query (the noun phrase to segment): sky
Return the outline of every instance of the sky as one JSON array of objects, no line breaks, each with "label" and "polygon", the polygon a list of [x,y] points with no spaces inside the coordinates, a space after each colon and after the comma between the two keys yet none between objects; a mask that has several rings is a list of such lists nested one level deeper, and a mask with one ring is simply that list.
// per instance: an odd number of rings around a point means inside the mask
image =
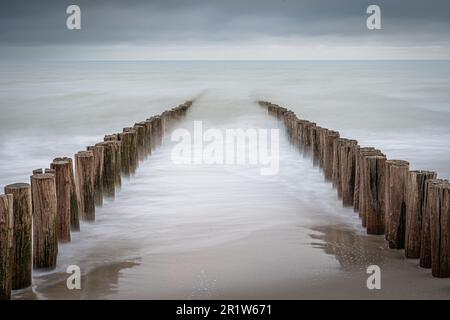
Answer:
[{"label": "sky", "polygon": [[[47,60],[260,60],[287,60],[394,59],[450,59],[450,0],[444,0],[227,0],[75,0],[33,1],[16,0],[0,2],[0,59]],[[66,26],[66,8],[72,4],[78,5],[81,10],[81,30],[68,30]],[[381,8],[381,30],[370,30],[366,27],[367,7],[374,4]]]}]

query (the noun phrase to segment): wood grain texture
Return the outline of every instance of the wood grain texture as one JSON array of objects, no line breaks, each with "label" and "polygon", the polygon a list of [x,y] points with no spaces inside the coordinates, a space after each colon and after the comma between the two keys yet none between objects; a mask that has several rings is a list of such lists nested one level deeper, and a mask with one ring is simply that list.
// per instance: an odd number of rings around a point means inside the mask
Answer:
[{"label": "wood grain texture", "polygon": [[13,290],[25,288],[31,286],[32,276],[32,211],[31,188],[30,184],[22,183],[15,184],[12,184],[5,187],[5,194],[11,194],[13,197],[13,211],[14,219],[13,227],[14,225],[13,250],[13,261],[12,284],[12,288]]},{"label": "wood grain texture", "polygon": [[436,179],[437,173],[430,171],[410,171],[408,178],[407,187],[406,218],[405,245],[405,257],[415,259],[420,258],[422,232],[423,210],[425,195],[425,185],[427,180]]},{"label": "wood grain texture", "polygon": [[95,167],[94,156],[91,151],[81,151],[75,155],[75,160],[77,183],[80,199],[80,211],[82,219],[88,221],[95,221],[95,213],[94,190],[94,173]]},{"label": "wood grain texture", "polygon": [[55,176],[52,174],[36,174],[31,177],[31,185],[33,209],[33,268],[38,269],[44,268],[47,269],[52,269],[56,266],[58,250],[57,233],[57,208],[56,191]]},{"label": "wood grain texture", "polygon": [[409,164],[407,161],[399,160],[388,160],[386,163],[386,239],[389,243],[389,247],[393,249],[403,249],[405,245],[406,213],[406,187],[409,174]]},{"label": "wood grain texture", "polygon": [[0,195],[0,300],[9,300],[11,297],[13,265],[13,196],[9,194],[5,195]]}]

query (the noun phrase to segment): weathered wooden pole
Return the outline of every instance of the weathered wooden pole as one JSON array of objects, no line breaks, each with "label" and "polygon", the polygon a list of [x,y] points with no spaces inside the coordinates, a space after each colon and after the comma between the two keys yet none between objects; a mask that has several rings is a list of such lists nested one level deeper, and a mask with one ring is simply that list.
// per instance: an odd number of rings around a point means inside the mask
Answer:
[{"label": "weathered wooden pole", "polygon": [[147,159],[149,152],[149,134],[150,126],[149,122],[145,121],[142,121],[135,124],[143,127],[142,139],[141,154],[141,158],[139,159],[143,160]]},{"label": "weathered wooden pole", "polygon": [[145,121],[149,123],[149,151],[150,149],[149,154],[153,151],[156,145],[156,121],[154,117],[150,117]]},{"label": "weathered wooden pole", "polygon": [[146,154],[147,156],[151,154],[152,150],[152,121],[151,119],[147,119],[145,122],[146,130]]},{"label": "weathered wooden pole", "polygon": [[103,188],[102,189],[105,195],[106,196],[112,198],[115,196],[116,171],[116,164],[115,141],[107,141],[101,142],[95,145],[103,147],[103,169],[102,184]]},{"label": "weathered wooden pole", "polygon": [[325,170],[324,166],[325,164],[325,152],[326,148],[325,143],[325,138],[328,133],[331,131],[325,128],[321,128],[320,132],[319,133],[319,150],[320,154],[319,159],[319,167],[324,169]]},{"label": "weathered wooden pole", "polygon": [[335,187],[337,191],[338,197],[341,198],[342,196],[342,184],[341,177],[342,179],[341,153],[341,149],[344,145],[348,143],[349,139],[341,138],[339,138],[334,141],[333,146],[333,152],[332,175],[332,179],[331,177],[333,187]]},{"label": "weathered wooden pole", "polygon": [[88,221],[94,221],[95,219],[94,185],[94,171],[95,165],[94,156],[91,151],[80,151],[75,156],[77,183],[80,197],[81,211],[80,209],[82,219]]},{"label": "weathered wooden pole", "polygon": [[436,173],[431,171],[410,171],[408,178],[407,187],[406,218],[405,245],[405,257],[415,259],[420,257],[421,242],[422,222],[424,214],[423,209],[425,194],[425,185],[427,180],[436,179]]},{"label": "weathered wooden pole", "polygon": [[386,156],[369,156],[363,157],[363,163],[362,167],[363,173],[363,186],[364,194],[363,201],[365,202],[364,207],[364,212],[368,234],[380,235],[385,233],[385,168]]},{"label": "weathered wooden pole", "polygon": [[145,145],[145,125],[137,123],[133,127],[137,134],[137,161],[141,161],[144,160],[145,156],[145,149],[144,151]]},{"label": "weathered wooden pole", "polygon": [[55,176],[52,174],[35,174],[31,176],[31,186],[33,209],[33,269],[39,269],[43,268],[48,269],[56,267],[58,249],[58,245],[56,228],[57,218],[57,206],[56,191]]},{"label": "weathered wooden pole", "polygon": [[[53,163],[58,162],[69,162],[70,174],[70,194],[71,192],[70,201],[70,221],[71,231],[80,231],[80,225],[79,221],[80,217],[80,209],[79,202],[80,202],[77,188],[75,178],[73,162],[72,158],[65,157],[54,158]],[[51,166],[52,168],[52,163]]]},{"label": "weathered wooden pole", "polygon": [[94,199],[95,205],[99,206],[103,206],[103,191],[104,157],[104,147],[100,145],[96,145],[94,146],[88,146],[86,151],[92,151],[94,158]]},{"label": "weathered wooden pole", "polygon": [[448,183],[448,180],[438,179],[430,179],[425,181],[425,189],[423,205],[423,213],[422,222],[421,239],[420,260],[419,265],[423,268],[431,268],[432,265],[431,260],[431,218],[432,212],[436,210],[437,202],[438,195],[439,185]]},{"label": "weathered wooden pole", "polygon": [[13,266],[13,196],[9,194],[5,195],[0,195],[0,300],[9,300],[11,297]]},{"label": "weathered wooden pole", "polygon": [[331,180],[332,178],[333,166],[333,149],[334,143],[339,137],[339,133],[335,131],[329,131],[325,134],[324,147],[324,175],[326,180]]},{"label": "weathered wooden pole", "polygon": [[71,242],[71,208],[72,186],[71,178],[72,164],[66,160],[60,160],[58,161],[52,161],[51,166],[55,172],[55,177],[57,201],[57,237],[60,242]]},{"label": "weathered wooden pole", "polygon": [[305,125],[304,128],[304,135],[303,135],[305,147],[306,154],[310,154],[311,153],[312,145],[311,137],[311,133],[314,127],[316,127],[316,123],[308,121]]},{"label": "weathered wooden pole", "polygon": [[5,194],[11,194],[13,197],[14,232],[13,243],[13,253],[12,288],[13,290],[25,288],[31,286],[32,244],[33,241],[32,236],[32,223],[33,217],[31,199],[31,186],[27,183],[16,183],[5,186]]},{"label": "weathered wooden pole", "polygon": [[353,203],[354,211],[355,211],[359,212],[361,187],[360,189],[361,167],[360,163],[361,161],[361,157],[364,155],[376,155],[379,151],[372,147],[364,147],[356,146],[355,149],[355,173],[354,196]]},{"label": "weathered wooden pole", "polygon": [[319,126],[316,126],[311,128],[311,139],[312,151],[313,165],[315,166],[319,165],[320,157],[320,133],[323,128]]},{"label": "weathered wooden pole", "polygon": [[450,277],[450,183],[443,183],[436,186],[437,191],[431,195],[437,197],[431,200],[435,202],[435,210],[431,211],[430,222],[431,253],[432,273],[433,277],[442,278],[446,278]]},{"label": "weathered wooden pole", "polygon": [[407,161],[399,160],[388,160],[386,163],[386,239],[389,243],[389,247],[395,249],[403,249],[405,242],[406,216],[406,188],[409,172],[409,164]]},{"label": "weathered wooden pole", "polygon": [[35,174],[43,174],[44,172],[42,168],[39,168],[32,171],[33,176]]},{"label": "weathered wooden pole", "polygon": [[339,156],[340,154],[339,166],[340,164],[340,172],[342,201],[344,206],[352,206],[353,204],[355,183],[356,165],[356,160],[357,140],[349,140],[340,147]]},{"label": "weathered wooden pole", "polygon": [[113,142],[112,146],[114,154],[115,172],[115,184],[119,189],[121,185],[121,174],[123,170],[122,161],[122,148],[123,150],[122,143],[123,143],[120,139],[120,134],[115,134],[113,135],[107,136],[106,135],[104,140],[108,142],[111,141]]},{"label": "weathered wooden pole", "polygon": [[156,144],[157,146],[161,145],[163,137],[163,131],[162,120],[160,116],[155,116],[156,126]]},{"label": "weathered wooden pole", "polygon": [[121,143],[121,166],[122,166],[121,170],[124,176],[128,176],[131,174],[132,170],[132,154],[133,134],[130,132],[124,132],[119,134],[119,136]]},{"label": "weathered wooden pole", "polygon": [[22,183],[16,183],[5,187],[5,194],[11,194],[13,197],[13,235],[12,278],[12,288],[13,290],[25,288],[31,286],[32,276],[32,210],[31,189],[30,184]]},{"label": "weathered wooden pole", "polygon": [[384,156],[380,150],[375,150],[369,151],[361,151],[359,155],[359,211],[359,215],[361,218],[362,226],[365,227],[367,226],[366,221],[367,214],[366,210],[366,206],[367,202],[365,198],[367,194],[367,184],[365,180],[366,176],[364,172],[365,168],[365,158],[371,156]]},{"label": "weathered wooden pole", "polygon": [[300,119],[296,118],[293,122],[294,122],[293,127],[294,125],[293,134],[293,141],[295,144],[299,149],[299,150],[303,152],[304,145],[303,142],[303,129],[306,123],[306,120]]}]

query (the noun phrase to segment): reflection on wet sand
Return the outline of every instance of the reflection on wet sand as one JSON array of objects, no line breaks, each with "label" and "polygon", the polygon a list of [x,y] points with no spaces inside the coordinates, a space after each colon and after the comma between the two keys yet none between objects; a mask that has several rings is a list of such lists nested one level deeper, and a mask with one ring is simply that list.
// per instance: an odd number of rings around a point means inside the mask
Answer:
[{"label": "reflection on wet sand", "polygon": [[[81,290],[71,290],[67,289],[66,280],[71,275],[63,273],[46,275],[39,279],[43,284],[39,286],[38,291],[31,288],[15,295],[15,299],[72,299],[76,300],[83,299],[104,299],[117,290],[122,271],[140,265],[140,261],[134,260],[130,261],[121,262],[99,267],[86,274],[82,274],[81,279]],[[49,285],[47,281],[52,281]]]},{"label": "reflection on wet sand", "polygon": [[322,249],[326,254],[333,255],[339,263],[343,270],[348,271],[354,271],[358,269],[365,269],[370,265],[375,264],[381,266],[386,262],[388,252],[382,236],[372,236],[358,233],[355,229],[350,229],[348,225],[336,224],[337,225],[319,226],[315,226],[310,229],[318,233],[308,235],[312,238],[321,242],[310,242],[313,247]]}]

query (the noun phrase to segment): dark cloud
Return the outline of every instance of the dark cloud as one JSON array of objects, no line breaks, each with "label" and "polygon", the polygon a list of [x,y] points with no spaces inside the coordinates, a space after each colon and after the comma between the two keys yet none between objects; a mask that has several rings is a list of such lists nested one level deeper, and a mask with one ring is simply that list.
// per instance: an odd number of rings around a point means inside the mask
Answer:
[{"label": "dark cloud", "polygon": [[[135,46],[189,44],[219,44],[273,41],[275,44],[278,38],[284,41],[303,39],[313,40],[317,42],[355,44],[369,41],[385,45],[420,46],[450,44],[450,0],[373,0],[205,0],[76,0],[32,1],[16,0],[0,4],[0,47],[79,46]],[[365,26],[366,15],[365,10],[369,4],[377,4],[381,6],[383,31],[369,33]],[[82,30],[73,32],[66,29],[66,7],[71,4],[80,5],[82,12]]]},{"label": "dark cloud", "polygon": [[[366,34],[365,25],[365,10],[370,3],[379,4],[382,9],[384,33],[392,36],[396,34],[414,34],[428,35],[430,40],[439,40],[439,36],[447,38],[450,22],[450,0],[417,1],[391,0],[387,1],[335,0],[238,0],[158,0],[154,1],[132,0],[117,0],[41,1],[16,1],[1,4],[0,17],[0,42],[12,44],[61,44],[142,43],[156,41],[166,42],[175,41],[217,41],[243,39],[254,39],[260,37],[276,37],[329,35],[348,37]],[[82,30],[78,32],[71,32],[65,29],[66,7],[74,3],[80,5],[82,12]]]}]

